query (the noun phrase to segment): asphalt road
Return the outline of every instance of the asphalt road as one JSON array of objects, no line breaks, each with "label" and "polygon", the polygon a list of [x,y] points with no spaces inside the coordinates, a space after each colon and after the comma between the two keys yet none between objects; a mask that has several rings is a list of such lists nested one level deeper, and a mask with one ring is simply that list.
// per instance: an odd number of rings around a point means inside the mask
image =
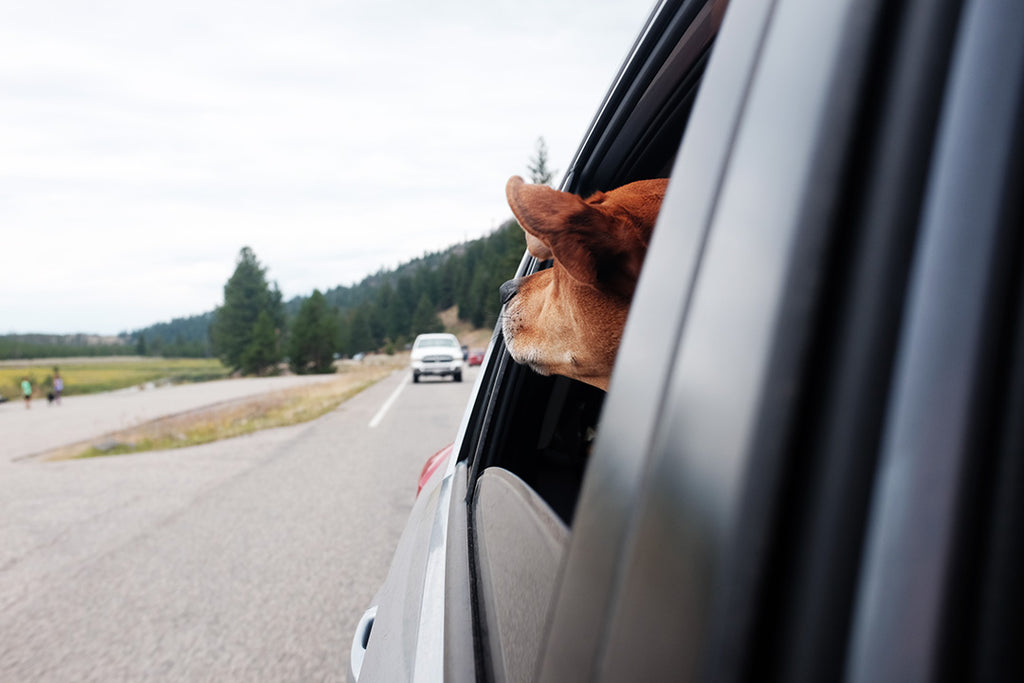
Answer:
[{"label": "asphalt road", "polygon": [[314,422],[187,449],[56,463],[0,461],[0,681],[344,681],[351,637],[357,622],[382,580],[413,500],[417,477],[425,458],[453,439],[478,370],[472,367],[461,384],[431,379],[411,385],[407,372],[398,372]]},{"label": "asphalt road", "polygon": [[295,375],[260,378],[242,378],[141,390],[134,388],[98,394],[63,397],[61,406],[50,406],[45,399],[37,398],[32,401],[31,409],[26,410],[22,401],[14,400],[0,405],[0,460],[22,459],[56,448],[99,436],[161,417],[268,392],[332,380],[333,375]]}]

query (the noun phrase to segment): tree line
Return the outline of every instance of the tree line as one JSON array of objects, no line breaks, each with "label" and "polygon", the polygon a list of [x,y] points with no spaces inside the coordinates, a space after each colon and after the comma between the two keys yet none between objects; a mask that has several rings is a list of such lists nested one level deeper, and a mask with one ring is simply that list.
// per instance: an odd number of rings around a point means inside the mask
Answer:
[{"label": "tree line", "polygon": [[130,338],[127,334],[119,337],[116,343],[97,343],[94,336],[81,334],[69,335],[11,334],[0,336],[0,360],[43,358],[90,357],[126,355],[131,353]]},{"label": "tree line", "polygon": [[515,272],[525,250],[524,234],[515,221],[509,221],[483,238],[452,247],[444,252],[428,254],[390,271],[383,270],[350,287],[342,286],[283,303],[277,285],[267,280],[267,269],[247,246],[240,251],[234,272],[224,289],[224,303],[212,315],[209,328],[210,351],[226,365],[245,374],[263,374],[271,371],[286,357],[293,372],[331,372],[334,357],[374,351],[394,352],[409,343],[418,334],[445,330],[438,313],[456,306],[459,318],[478,328],[495,324],[500,307],[498,287]]},{"label": "tree line", "polygon": [[[350,286],[340,286],[285,302],[250,248],[241,249],[232,279],[242,267],[242,295],[243,307],[255,305],[258,313],[239,316],[228,301],[230,286],[225,284],[225,303],[219,309],[195,316],[182,317],[118,335],[117,344],[99,344],[89,335],[0,335],[0,359],[85,356],[137,355],[163,357],[218,357],[230,359],[228,365],[243,370],[240,351],[228,340],[255,326],[259,310],[266,310],[270,321],[263,321],[261,335],[267,359],[276,353],[302,364],[304,349],[312,349],[311,367],[325,367],[326,353],[350,356],[359,352],[400,350],[419,333],[444,330],[438,314],[457,305],[459,318],[477,328],[493,326],[500,308],[497,288],[514,273],[525,250],[525,239],[516,221],[509,221],[488,235],[436,252],[431,252],[389,270],[383,269]],[[214,342],[215,320],[223,319],[220,345]],[[273,332],[275,351],[271,351],[269,330]],[[324,339],[320,350],[312,340]],[[321,328],[313,335],[310,328]]]}]

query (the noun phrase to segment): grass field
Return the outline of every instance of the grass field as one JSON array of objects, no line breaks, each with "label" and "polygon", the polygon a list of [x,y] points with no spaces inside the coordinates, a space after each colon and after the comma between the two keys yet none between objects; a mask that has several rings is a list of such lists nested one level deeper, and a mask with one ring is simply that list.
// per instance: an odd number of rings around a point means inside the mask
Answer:
[{"label": "grass field", "polygon": [[230,373],[217,359],[174,359],[131,357],[117,358],[77,359],[56,359],[48,361],[0,364],[0,394],[10,399],[22,398],[20,383],[26,375],[32,384],[34,398],[43,397],[50,390],[55,367],[58,367],[64,382],[64,395],[78,395],[110,391],[152,382],[165,382],[176,383],[205,381],[224,378]]},{"label": "grass field", "polygon": [[83,458],[186,447],[238,436],[269,428],[291,425],[314,419],[334,409],[343,402],[408,363],[407,354],[391,358],[385,357],[375,364],[343,367],[339,373],[328,381],[255,396],[163,418],[76,444],[57,449],[43,458],[49,460]]}]

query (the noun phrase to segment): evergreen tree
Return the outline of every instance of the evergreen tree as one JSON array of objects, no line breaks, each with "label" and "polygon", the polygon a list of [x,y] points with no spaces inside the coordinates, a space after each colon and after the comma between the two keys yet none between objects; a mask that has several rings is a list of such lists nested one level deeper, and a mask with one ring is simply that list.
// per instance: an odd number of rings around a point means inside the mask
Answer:
[{"label": "evergreen tree", "polygon": [[[249,361],[257,357],[249,352],[254,340],[257,322],[262,313],[266,313],[274,340],[275,349],[277,336],[284,331],[284,315],[281,294],[276,285],[270,288],[265,276],[266,269],[261,266],[255,255],[249,247],[243,247],[239,254],[235,271],[224,287],[224,303],[216,310],[211,330],[214,351],[224,364],[234,369],[244,369],[243,364],[252,369],[252,364],[243,362],[243,355],[249,353]],[[260,340],[261,353],[270,353],[265,330],[261,329],[265,339]],[[258,371],[280,360],[280,355],[272,359],[268,356],[260,356],[267,362]]]},{"label": "evergreen tree", "polygon": [[368,309],[369,313],[368,320],[373,340],[373,348],[382,346],[394,331],[391,327],[394,321],[392,316],[395,306],[395,291],[390,281],[385,281],[377,290],[374,302]]},{"label": "evergreen tree", "polygon": [[419,334],[440,332],[444,332],[444,327],[426,293],[424,293],[420,298],[412,317],[412,329],[411,334]]},{"label": "evergreen tree", "polygon": [[351,316],[349,324],[349,341],[348,352],[353,355],[360,352],[366,352],[374,350],[379,347],[374,340],[369,319],[369,305],[365,305],[356,309]]},{"label": "evergreen tree", "polygon": [[303,302],[292,328],[288,349],[291,369],[300,375],[308,372],[321,373],[334,373],[333,356],[338,340],[338,326],[335,314],[328,305],[322,293],[318,290],[314,290],[311,296]]},{"label": "evergreen tree", "polygon": [[443,263],[438,272],[438,288],[436,301],[438,308],[442,310],[450,307],[455,304],[456,299],[457,281],[457,257],[452,256]]},{"label": "evergreen tree", "polygon": [[[490,299],[499,297],[497,290],[489,286],[491,278],[485,269],[481,268],[476,270],[468,292],[469,311],[466,317],[475,328],[494,325],[497,316],[491,317],[491,312],[487,305]],[[463,314],[460,307],[460,316]]]},{"label": "evergreen tree", "polygon": [[267,310],[261,310],[259,314],[249,337],[249,342],[242,354],[240,361],[240,368],[244,374],[276,374],[276,366],[282,356],[273,318]]},{"label": "evergreen tree", "polygon": [[537,141],[536,146],[536,156],[530,159],[528,165],[531,181],[536,184],[550,185],[555,171],[548,169],[548,150],[544,138],[540,137]]},{"label": "evergreen tree", "polygon": [[410,312],[414,311],[418,303],[417,296],[426,295],[430,302],[434,303],[435,309],[439,310],[448,307],[440,305],[439,288],[440,279],[437,268],[418,268],[412,278],[406,278],[410,283],[407,304]]},{"label": "evergreen tree", "polygon": [[[414,314],[418,304],[417,291],[413,283],[413,278],[408,276],[398,278],[394,301],[394,309],[391,315],[391,327],[394,332],[388,335],[392,342],[400,345],[414,331],[412,325]],[[427,296],[427,290],[421,290],[422,295]]]}]

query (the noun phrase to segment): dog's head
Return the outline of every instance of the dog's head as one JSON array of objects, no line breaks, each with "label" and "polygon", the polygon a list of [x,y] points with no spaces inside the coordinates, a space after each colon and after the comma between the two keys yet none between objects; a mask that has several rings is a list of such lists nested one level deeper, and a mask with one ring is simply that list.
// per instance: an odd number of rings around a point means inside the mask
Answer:
[{"label": "dog's head", "polygon": [[500,288],[504,309],[502,325],[505,344],[514,359],[542,374],[557,374],[577,379],[606,391],[628,311],[668,179],[638,181],[586,199],[542,185],[527,185],[520,177],[511,177],[505,189],[511,209],[525,231],[528,251],[539,260],[553,259],[553,267],[506,283]]}]

